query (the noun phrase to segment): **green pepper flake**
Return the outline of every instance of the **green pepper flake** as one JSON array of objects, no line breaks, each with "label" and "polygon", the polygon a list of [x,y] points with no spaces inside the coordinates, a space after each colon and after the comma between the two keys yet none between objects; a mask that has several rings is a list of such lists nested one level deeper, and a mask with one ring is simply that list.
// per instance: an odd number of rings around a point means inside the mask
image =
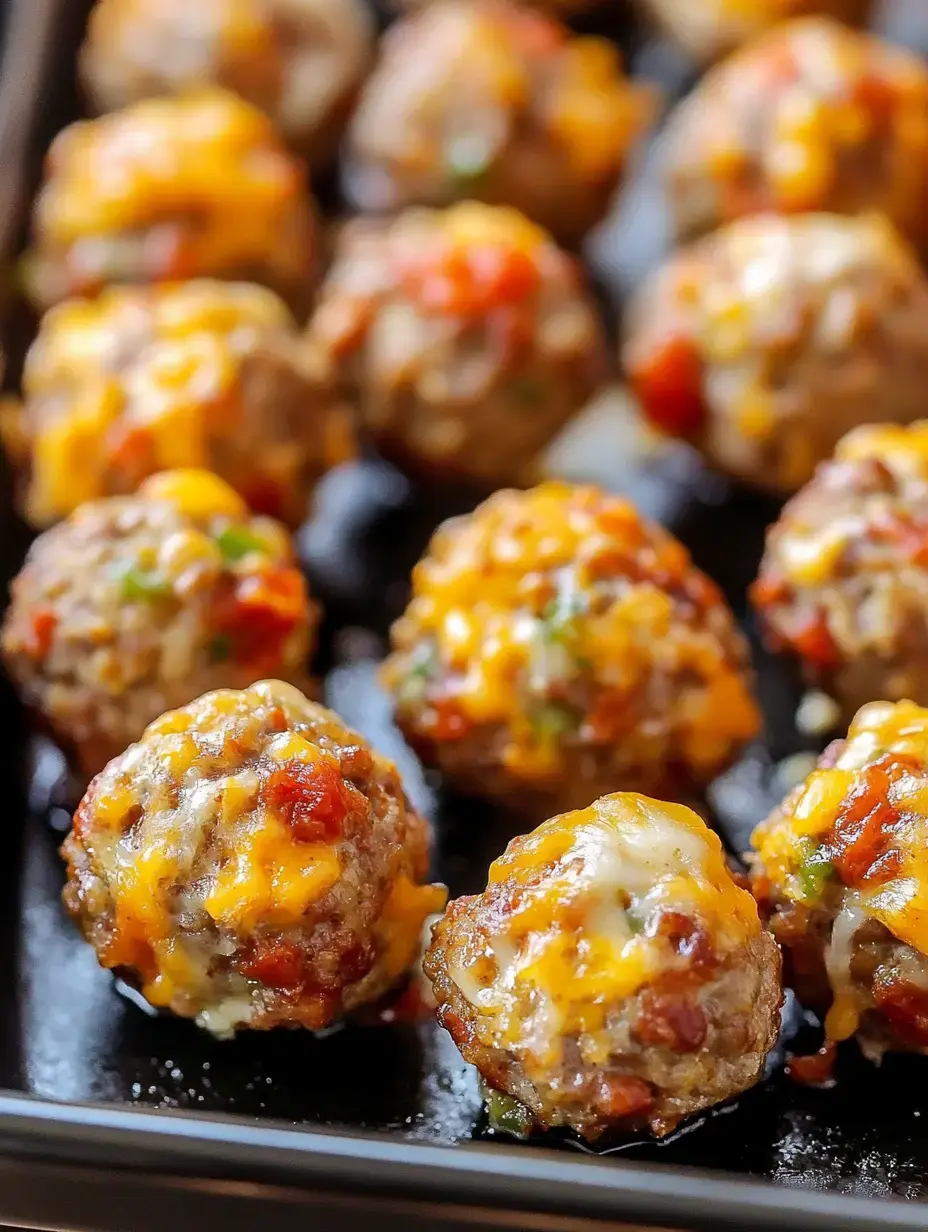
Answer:
[{"label": "green pepper flake", "polygon": [[532,727],[537,739],[543,743],[555,742],[559,737],[569,732],[575,732],[580,728],[581,716],[573,709],[560,703],[553,702],[540,705],[531,716]]},{"label": "green pepper flake", "polygon": [[145,570],[136,566],[130,566],[120,576],[122,597],[129,600],[150,601],[165,597],[171,593],[171,587],[157,572]]},{"label": "green pepper flake", "polygon": [[828,883],[835,875],[836,871],[834,863],[828,859],[826,849],[822,847],[816,847],[805,857],[798,871],[798,878],[804,899],[816,903],[822,896]]},{"label": "green pepper flake", "polygon": [[541,617],[546,640],[562,643],[576,636],[577,631],[575,623],[575,618],[585,610],[586,604],[582,596],[575,592],[560,594],[546,605]]},{"label": "green pepper flake", "polygon": [[259,537],[245,527],[237,526],[228,526],[216,536],[216,542],[224,559],[230,563],[236,563],[252,552],[267,552],[267,544]]},{"label": "green pepper flake", "polygon": [[446,144],[444,155],[444,162],[448,177],[459,183],[472,183],[483,177],[489,169],[493,160],[493,152],[491,144],[485,137],[476,133],[459,135]]},{"label": "green pepper flake", "polygon": [[534,1120],[532,1113],[523,1103],[508,1094],[486,1086],[484,1091],[489,1130],[501,1132],[523,1139],[530,1135]]},{"label": "green pepper flake", "polygon": [[232,642],[230,637],[226,635],[221,634],[213,637],[209,642],[208,649],[210,660],[214,663],[219,663],[227,661],[231,658],[232,650]]}]

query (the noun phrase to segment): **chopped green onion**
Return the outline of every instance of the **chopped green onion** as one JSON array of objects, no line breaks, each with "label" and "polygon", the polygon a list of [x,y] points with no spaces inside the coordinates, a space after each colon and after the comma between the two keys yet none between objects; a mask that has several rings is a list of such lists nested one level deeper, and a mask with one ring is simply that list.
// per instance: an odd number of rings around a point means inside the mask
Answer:
[{"label": "chopped green onion", "polygon": [[230,563],[236,563],[251,552],[267,552],[267,543],[246,528],[239,526],[228,526],[216,538],[216,542],[225,560]]},{"label": "chopped green onion", "polygon": [[834,877],[836,872],[834,863],[827,858],[826,850],[822,847],[818,847],[811,850],[800,866],[798,872],[798,878],[804,899],[813,902],[820,900],[829,881]]},{"label": "chopped green onion", "polygon": [[224,662],[231,658],[232,650],[232,642],[230,637],[221,634],[213,637],[209,643],[208,650],[211,662],[216,663]]},{"label": "chopped green onion", "polygon": [[488,1128],[496,1132],[503,1132],[521,1138],[527,1138],[531,1132],[534,1119],[529,1109],[518,1100],[506,1093],[486,1087],[485,1098],[488,1121]]},{"label": "chopped green onion", "polygon": [[586,609],[585,599],[574,591],[566,594],[560,594],[546,605],[541,617],[546,639],[555,642],[564,642],[576,636],[575,618]]},{"label": "chopped green onion", "polygon": [[472,183],[480,179],[489,169],[493,161],[494,151],[487,139],[479,134],[463,134],[452,139],[445,148],[444,159],[446,170],[450,178],[459,183]]},{"label": "chopped green onion", "polygon": [[426,693],[428,683],[438,674],[440,663],[437,647],[432,641],[420,645],[415,651],[411,665],[401,687],[401,700],[407,703],[414,703],[423,699]]},{"label": "chopped green onion", "polygon": [[129,600],[137,600],[150,601],[163,597],[171,593],[171,587],[160,575],[153,571],[148,571],[138,567],[131,566],[121,574],[120,578],[122,597]]},{"label": "chopped green onion", "polygon": [[534,712],[531,719],[533,730],[538,740],[544,743],[555,742],[561,735],[578,730],[581,719],[575,710],[560,703],[554,702],[539,706]]}]

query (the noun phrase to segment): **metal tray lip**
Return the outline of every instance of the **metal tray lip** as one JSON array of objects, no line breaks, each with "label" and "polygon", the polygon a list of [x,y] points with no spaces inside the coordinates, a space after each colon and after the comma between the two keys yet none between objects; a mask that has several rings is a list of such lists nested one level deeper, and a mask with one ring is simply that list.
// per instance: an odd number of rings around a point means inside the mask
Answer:
[{"label": "metal tray lip", "polygon": [[873,1232],[892,1229],[928,1229],[928,1202],[825,1192],[688,1167],[569,1155],[551,1150],[481,1143],[450,1145],[400,1140],[384,1132],[355,1133],[324,1128],[293,1128],[283,1123],[177,1110],[140,1109],[116,1104],[60,1103],[0,1090],[0,1154],[37,1154],[59,1162],[92,1163],[133,1171],[191,1175],[285,1180],[312,1189],[362,1190],[388,1196],[482,1205],[591,1219],[641,1218],[683,1228],[777,1229],[799,1227],[830,1232]]}]

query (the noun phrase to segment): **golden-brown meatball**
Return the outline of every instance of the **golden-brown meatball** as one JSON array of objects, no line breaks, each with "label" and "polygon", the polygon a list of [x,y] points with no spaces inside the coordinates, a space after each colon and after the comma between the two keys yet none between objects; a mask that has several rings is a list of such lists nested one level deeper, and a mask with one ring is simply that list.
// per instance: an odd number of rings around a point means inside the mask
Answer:
[{"label": "golden-brown meatball", "polygon": [[270,671],[301,685],[307,681],[307,660],[315,639],[319,611],[309,597],[288,535],[278,522],[250,515],[239,495],[209,472],[184,470],[160,473],[145,482],[137,495],[88,502],[34,543],[15,581],[0,643],[4,664],[29,707],[65,749],[85,782],[131,742],[165,709],[184,704],[211,687],[243,687]]},{"label": "golden-brown meatball", "polygon": [[849,23],[862,22],[871,6],[873,0],[640,0],[643,6],[691,56],[701,61],[714,59],[732,50],[780,22],[806,14],[829,15]]},{"label": "golden-brown meatball", "polygon": [[924,413],[928,370],[928,284],[914,254],[885,219],[875,216],[806,215],[797,217],[763,215],[733,223],[676,254],[645,283],[629,313],[624,350],[625,366],[645,414],[660,430],[690,439],[715,467],[749,484],[785,494],[800,488],[847,430],[867,421],[911,421]]},{"label": "golden-brown meatball", "polygon": [[683,234],[700,233],[747,214],[769,211],[788,213],[814,211],[853,214],[869,210],[883,211],[920,249],[928,245],[928,214],[923,207],[928,189],[928,69],[919,57],[825,18],[805,18],[777,26],[711,71],[669,119],[666,138],[668,193],[678,229]]},{"label": "golden-brown meatball", "polygon": [[315,218],[302,164],[286,152],[270,121],[260,110],[220,89],[208,89],[171,99],[151,99],[95,120],[75,122],[59,134],[48,153],[44,183],[34,205],[31,248],[26,269],[30,297],[42,309],[72,295],[96,294],[108,284],[161,282],[206,276],[253,281],[273,288],[297,309],[305,306],[314,276]]},{"label": "golden-brown meatball", "polygon": [[427,763],[439,767],[453,785],[535,818],[582,805],[617,786],[683,799],[706,785],[758,731],[758,711],[751,695],[746,647],[716,586],[693,566],[683,545],[662,530],[642,520],[625,500],[585,487],[549,482],[527,492],[499,491],[472,514],[441,526],[413,574],[413,598],[392,632],[393,651],[384,668],[384,680],[394,699],[399,725]]},{"label": "golden-brown meatball", "polygon": [[807,679],[838,699],[847,716],[875,697],[897,700],[909,698],[928,704],[928,455],[928,421],[907,426],[870,426],[857,429],[841,441],[833,459],[820,467],[815,477],[786,507],[777,523],[768,531],[767,546],[752,596],[772,648],[789,650],[799,659]]},{"label": "golden-brown meatball", "polygon": [[265,111],[291,146],[318,165],[330,158],[371,55],[373,31],[365,0],[193,0],[98,0],[91,16],[81,56],[82,75],[88,96],[98,112],[112,111],[148,97],[177,94],[210,84],[222,85]]},{"label": "golden-brown meatball", "polygon": [[754,901],[732,879],[717,836],[688,808],[620,792],[603,797],[589,807],[551,819],[527,836],[516,838],[491,867],[486,891],[451,903],[437,925],[423,966],[433,983],[440,1021],[490,1085],[516,1098],[542,1127],[569,1126],[588,1138],[648,1126],[659,1137],[669,1132],[685,1117],[742,1092],[758,1080],[779,1028],[780,956],[773,939],[762,929]]},{"label": "golden-brown meatball", "polygon": [[771,915],[771,931],[784,948],[788,975],[802,1001],[820,1011],[827,1010],[825,1062],[831,1058],[834,1043],[856,1036],[865,1054],[877,1062],[888,1049],[928,1053],[928,754],[928,712],[909,701],[869,703],[856,715],[845,740],[834,742],[820,760],[819,766],[755,832],[753,892]]},{"label": "golden-brown meatball", "polygon": [[553,19],[503,0],[441,0],[389,29],[379,65],[365,87],[348,134],[346,183],[351,200],[360,210],[391,211],[410,204],[443,205],[466,197],[514,206],[567,242],[578,241],[604,214],[633,144],[645,125],[651,110],[650,94],[624,79],[615,47],[602,39],[574,37]]},{"label": "golden-brown meatball", "polygon": [[347,410],[339,403],[326,359],[299,338],[290,312],[272,292],[256,286],[202,280],[161,288],[112,288],[93,300],[71,300],[47,313],[25,363],[22,412],[3,416],[0,426],[7,450],[20,472],[23,507],[30,521],[42,527],[65,516],[84,501],[107,495],[131,494],[148,475],[180,465],[213,470],[239,491],[251,508],[297,525],[304,517],[314,485],[327,469],[354,453],[353,434]]},{"label": "golden-brown meatball", "polygon": [[444,905],[444,887],[422,884],[428,865],[427,824],[408,806],[396,769],[330,712],[281,681],[267,679],[240,692],[220,689],[163,716],[91,783],[62,851],[69,865],[64,901],[103,964],[135,982],[151,1004],[193,1019],[216,1035],[231,1035],[237,1028],[304,1027],[320,1029],[385,992],[408,970],[418,951],[424,918]]},{"label": "golden-brown meatball", "polygon": [[343,230],[308,333],[311,341],[325,356],[333,371],[341,371],[366,427],[383,451],[413,468],[493,485],[532,482],[543,447],[593,392],[606,368],[604,341],[593,300],[577,261],[557,247],[548,234],[512,209],[465,202],[443,211],[410,208],[390,224],[359,220]]}]

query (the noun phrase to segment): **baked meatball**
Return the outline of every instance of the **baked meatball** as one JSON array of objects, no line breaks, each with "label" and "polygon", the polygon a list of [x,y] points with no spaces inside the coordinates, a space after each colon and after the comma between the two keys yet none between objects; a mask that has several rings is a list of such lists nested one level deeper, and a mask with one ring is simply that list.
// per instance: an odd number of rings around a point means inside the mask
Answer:
[{"label": "baked meatball", "polygon": [[766,215],[736,222],[675,255],[647,281],[630,310],[624,352],[626,370],[646,416],[663,431],[690,439],[714,466],[746,483],[784,494],[800,488],[848,429],[870,421],[910,421],[924,413],[928,371],[928,283],[915,257],[886,220],[876,216],[808,215],[794,218]]},{"label": "baked meatball", "polygon": [[758,1081],[779,1029],[780,955],[772,938],[762,928],[752,897],[733,882],[718,838],[689,808],[620,792],[546,822],[529,835],[515,838],[491,867],[485,892],[451,902],[435,929],[423,967],[434,985],[439,1020],[488,1083],[521,1101],[541,1127],[568,1126],[591,1140],[608,1131],[648,1128],[662,1137],[686,1117],[743,1091]]},{"label": "baked meatball", "polygon": [[342,230],[335,262],[323,286],[308,336],[333,369],[342,372],[366,426],[383,452],[417,468],[494,485],[531,482],[543,447],[592,394],[606,368],[605,347],[597,311],[579,264],[553,242],[549,235],[512,209],[466,202],[442,211],[410,209],[389,224],[360,220]]},{"label": "baked meatball", "polygon": [[604,214],[633,144],[650,117],[651,95],[622,76],[617,50],[603,39],[573,36],[553,19],[503,0],[441,0],[399,22],[385,35],[381,60],[364,89],[348,132],[346,186],[353,203],[363,211],[391,211],[410,204],[443,205],[465,197],[512,205],[568,242],[578,241]]},{"label": "baked meatball", "polygon": [[817,684],[837,699],[848,715],[875,696],[896,700],[911,697],[928,705],[928,421],[907,426],[873,426],[858,428],[841,441],[833,459],[820,467],[811,483],[786,506],[779,520],[768,532],[766,549],[752,596],[772,648],[788,650],[799,659],[809,684]]},{"label": "baked meatball", "polygon": [[753,891],[771,916],[770,929],[784,948],[788,976],[802,999],[825,1016],[826,1041],[831,1045],[856,1034],[865,1055],[878,1061],[885,1051],[901,1049],[928,1053],[928,784],[928,712],[909,701],[869,703],[856,715],[845,740],[835,741],[820,760],[818,767],[754,833]]},{"label": "baked meatball", "polygon": [[5,665],[26,702],[67,752],[84,783],[141,734],[147,724],[169,707],[182,705],[210,687],[244,687],[269,671],[302,684],[319,615],[295,562],[290,538],[278,522],[250,515],[239,495],[209,472],[182,470],[162,473],[145,481],[137,495],[89,502],[35,541],[15,581],[0,643]]},{"label": "baked meatball", "polygon": [[871,6],[871,0],[642,0],[642,5],[690,55],[700,61],[708,61],[727,53],[785,19],[805,14],[826,14],[847,22],[857,22],[863,20]]},{"label": "baked meatball", "polygon": [[305,307],[312,281],[316,219],[301,162],[287,154],[270,121],[260,110],[220,89],[206,89],[177,98],[147,100],[99,119],[74,123],[58,134],[47,156],[45,181],[33,207],[32,248],[25,267],[28,291],[35,304],[43,309],[69,296],[95,294],[111,283],[152,283],[206,276],[254,281],[272,287],[295,307]]},{"label": "baked meatball", "polygon": [[850,214],[871,210],[883,211],[920,249],[928,246],[928,214],[924,207],[928,185],[928,69],[920,57],[826,18],[802,18],[777,26],[711,71],[669,119],[666,135],[667,189],[678,230],[683,234],[702,233],[743,215],[769,210],[784,213],[816,211]]},{"label": "baked meatball", "polygon": [[404,974],[418,953],[423,921],[445,903],[444,887],[421,884],[428,868],[428,827],[407,803],[396,768],[332,713],[281,681],[265,680],[241,691],[219,689],[159,718],[94,780],[75,815],[73,830],[61,850],[69,866],[64,902],[103,964],[132,980],[152,1005],[169,1009],[222,1037],[240,1028],[302,1027],[321,1029],[385,992]]},{"label": "baked meatball", "polygon": [[83,501],[107,495],[132,493],[147,476],[162,469],[183,466],[212,469],[239,491],[251,508],[297,525],[305,514],[313,486],[328,468],[354,453],[349,411],[339,403],[327,359],[300,339],[290,313],[274,293],[257,286],[201,280],[162,288],[112,288],[94,300],[71,300],[47,313],[25,363],[23,409],[0,420],[0,430],[21,478],[23,508],[30,521],[42,527],[67,515]]},{"label": "baked meatball", "polygon": [[220,84],[267,112],[289,144],[317,165],[327,160],[333,151],[372,52],[373,26],[364,0],[194,0],[98,0],[91,16],[81,55],[81,72],[88,97],[98,112],[112,111],[148,97],[177,94],[211,84]]},{"label": "baked meatball", "polygon": [[472,514],[443,524],[413,574],[413,599],[392,631],[393,652],[384,666],[384,680],[394,699],[400,727],[428,765],[439,767],[454,786],[535,819],[581,805],[612,788],[625,787],[680,799],[703,788],[757,732],[759,720],[752,694],[746,646],[716,585],[693,566],[683,545],[658,527],[642,520],[629,503],[591,487],[549,482],[527,492],[499,491]]}]

